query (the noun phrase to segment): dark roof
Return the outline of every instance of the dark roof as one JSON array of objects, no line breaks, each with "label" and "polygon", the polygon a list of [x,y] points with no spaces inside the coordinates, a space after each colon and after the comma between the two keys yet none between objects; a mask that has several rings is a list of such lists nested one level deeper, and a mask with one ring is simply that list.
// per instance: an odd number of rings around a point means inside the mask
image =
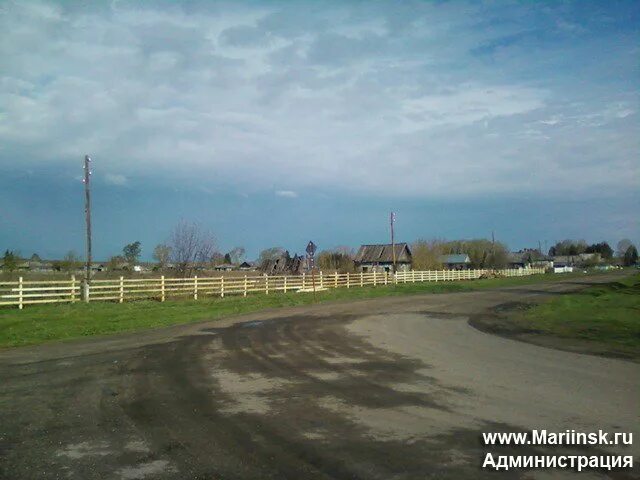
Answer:
[{"label": "dark roof", "polygon": [[[355,257],[355,262],[360,263],[393,263],[393,252],[391,244],[378,244],[376,245],[362,245],[359,249]],[[411,262],[411,252],[408,245],[405,243],[397,243],[395,246],[396,262],[403,263]]]},{"label": "dark roof", "polygon": [[441,262],[445,264],[465,264],[470,263],[470,257],[466,254],[451,254],[447,255],[441,255]]}]

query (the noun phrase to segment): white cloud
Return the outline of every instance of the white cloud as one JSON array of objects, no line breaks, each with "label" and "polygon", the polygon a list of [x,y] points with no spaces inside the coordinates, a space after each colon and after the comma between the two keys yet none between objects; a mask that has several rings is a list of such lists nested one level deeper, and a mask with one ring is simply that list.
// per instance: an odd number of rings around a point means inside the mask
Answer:
[{"label": "white cloud", "polygon": [[289,198],[297,198],[298,196],[297,192],[289,190],[279,190],[275,192],[276,197],[277,196]]},{"label": "white cloud", "polygon": [[128,180],[126,176],[119,174],[115,174],[107,173],[104,177],[106,183],[112,185],[119,186],[123,186],[128,184]]},{"label": "white cloud", "polygon": [[209,4],[182,10],[179,5],[156,7],[119,3],[76,10],[51,3],[10,2],[0,16],[0,145],[0,167],[8,168],[17,162],[29,168],[43,164],[65,165],[89,152],[98,160],[108,158],[110,168],[121,173],[105,175],[105,182],[123,186],[131,176],[144,175],[207,185],[240,183],[243,190],[271,190],[270,178],[284,188],[275,194],[322,186],[371,194],[428,196],[481,195],[499,192],[550,192],[568,185],[577,192],[601,188],[635,188],[631,156],[638,152],[637,90],[631,87],[601,88],[608,80],[583,75],[577,83],[575,70],[593,62],[599,72],[616,71],[624,67],[624,42],[612,40],[606,56],[598,58],[584,37],[597,28],[573,29],[567,42],[549,47],[527,44],[558,24],[553,41],[560,41],[570,20],[556,15],[551,23],[530,15],[528,6],[490,8],[482,5],[425,4],[406,6],[327,7],[288,3],[280,8],[237,3],[216,9]]}]

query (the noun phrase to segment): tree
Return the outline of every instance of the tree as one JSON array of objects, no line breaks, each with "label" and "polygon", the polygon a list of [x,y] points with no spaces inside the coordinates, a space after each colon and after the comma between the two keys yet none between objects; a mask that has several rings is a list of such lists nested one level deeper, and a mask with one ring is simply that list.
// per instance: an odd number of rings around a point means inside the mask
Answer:
[{"label": "tree", "polygon": [[7,249],[4,254],[3,259],[3,270],[10,273],[17,270],[20,259],[18,255],[13,251]]},{"label": "tree", "polygon": [[631,241],[628,239],[623,239],[618,242],[616,250],[616,253],[618,257],[623,258],[629,247],[633,245]]},{"label": "tree", "polygon": [[463,240],[446,242],[442,246],[443,254],[467,254],[470,258],[472,268],[501,268],[505,267],[508,261],[508,250],[506,245],[500,242],[495,242],[485,239],[474,239],[470,240]]},{"label": "tree", "polygon": [[258,260],[258,265],[263,266],[265,262],[277,259],[284,255],[285,251],[282,247],[271,247],[260,252]]},{"label": "tree", "polygon": [[126,245],[123,249],[123,255],[126,261],[132,266],[136,264],[141,253],[141,244],[138,240],[134,242]]},{"label": "tree", "polygon": [[631,266],[636,264],[638,260],[638,253],[636,248],[635,245],[631,244],[627,249],[623,256],[623,264],[626,266]]},{"label": "tree", "polygon": [[551,248],[549,252],[550,256],[573,256],[581,254],[586,252],[587,248],[587,243],[583,240],[578,240],[566,239],[562,241],[557,243]]},{"label": "tree", "polygon": [[586,248],[585,253],[599,253],[602,258],[607,259],[612,258],[613,254],[613,250],[605,240],[603,242],[590,245]]},{"label": "tree", "polygon": [[238,264],[242,263],[243,260],[245,256],[245,248],[241,246],[236,246],[229,252],[230,262],[228,263]]},{"label": "tree", "polygon": [[74,272],[80,268],[82,264],[82,261],[78,254],[75,251],[71,250],[64,257],[60,263],[60,269],[65,272],[70,273]]},{"label": "tree", "polygon": [[172,231],[170,243],[171,251],[171,258],[179,274],[189,277],[197,265],[211,262],[213,255],[216,250],[216,244],[215,237],[210,231],[206,230],[197,223],[182,220]]},{"label": "tree", "polygon": [[345,249],[345,247],[339,247],[334,249],[320,252],[317,259],[317,264],[320,269],[328,272],[335,271],[342,273],[349,273],[354,271],[354,267],[353,252],[349,249]]},{"label": "tree", "polygon": [[123,266],[126,262],[125,258],[122,256],[116,255],[118,256],[113,256],[108,260],[107,269],[110,271],[115,271],[119,270],[123,268]]},{"label": "tree", "polygon": [[160,268],[165,268],[170,259],[172,250],[170,246],[163,244],[158,244],[154,249],[153,253],[153,257],[158,263]]},{"label": "tree", "polygon": [[433,270],[442,268],[441,258],[442,254],[442,242],[435,240],[429,240],[419,239],[411,245],[412,259],[412,268],[416,270]]}]

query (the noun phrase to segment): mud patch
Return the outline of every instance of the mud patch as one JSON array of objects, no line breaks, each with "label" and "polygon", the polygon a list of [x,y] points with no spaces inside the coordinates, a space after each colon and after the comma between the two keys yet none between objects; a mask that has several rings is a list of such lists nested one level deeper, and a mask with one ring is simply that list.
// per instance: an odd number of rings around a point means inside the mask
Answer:
[{"label": "mud patch", "polygon": [[58,452],[57,456],[64,456],[73,460],[77,460],[91,456],[104,456],[109,455],[112,453],[107,442],[97,442],[93,443],[87,442],[82,442],[80,443],[68,445],[65,449]]},{"label": "mud patch", "polygon": [[171,466],[167,460],[155,460],[153,461],[132,466],[124,467],[115,472],[124,480],[130,480],[143,479],[151,475],[163,473],[176,473],[175,467]]}]

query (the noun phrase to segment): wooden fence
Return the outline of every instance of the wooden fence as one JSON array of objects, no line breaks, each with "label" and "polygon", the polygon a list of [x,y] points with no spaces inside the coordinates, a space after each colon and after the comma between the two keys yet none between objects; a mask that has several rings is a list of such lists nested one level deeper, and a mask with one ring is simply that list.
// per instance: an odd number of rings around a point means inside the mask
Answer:
[{"label": "wooden fence", "polygon": [[[121,302],[142,299],[153,299],[164,301],[169,298],[185,297],[196,300],[214,296],[241,295],[246,296],[253,293],[304,292],[320,291],[333,288],[350,288],[421,282],[451,281],[476,279],[491,271],[488,270],[456,270],[412,271],[394,273],[382,272],[350,273],[345,274],[320,272],[313,276],[309,274],[276,276],[258,275],[239,277],[224,277],[158,278],[93,280],[88,286],[73,276],[68,280],[50,281],[24,281],[22,277],[13,282],[0,282],[0,306],[18,306],[21,310],[24,305],[50,303],[71,303],[79,301],[114,301]],[[544,273],[544,269],[529,268],[500,270],[492,271],[501,276],[520,276]]]}]

